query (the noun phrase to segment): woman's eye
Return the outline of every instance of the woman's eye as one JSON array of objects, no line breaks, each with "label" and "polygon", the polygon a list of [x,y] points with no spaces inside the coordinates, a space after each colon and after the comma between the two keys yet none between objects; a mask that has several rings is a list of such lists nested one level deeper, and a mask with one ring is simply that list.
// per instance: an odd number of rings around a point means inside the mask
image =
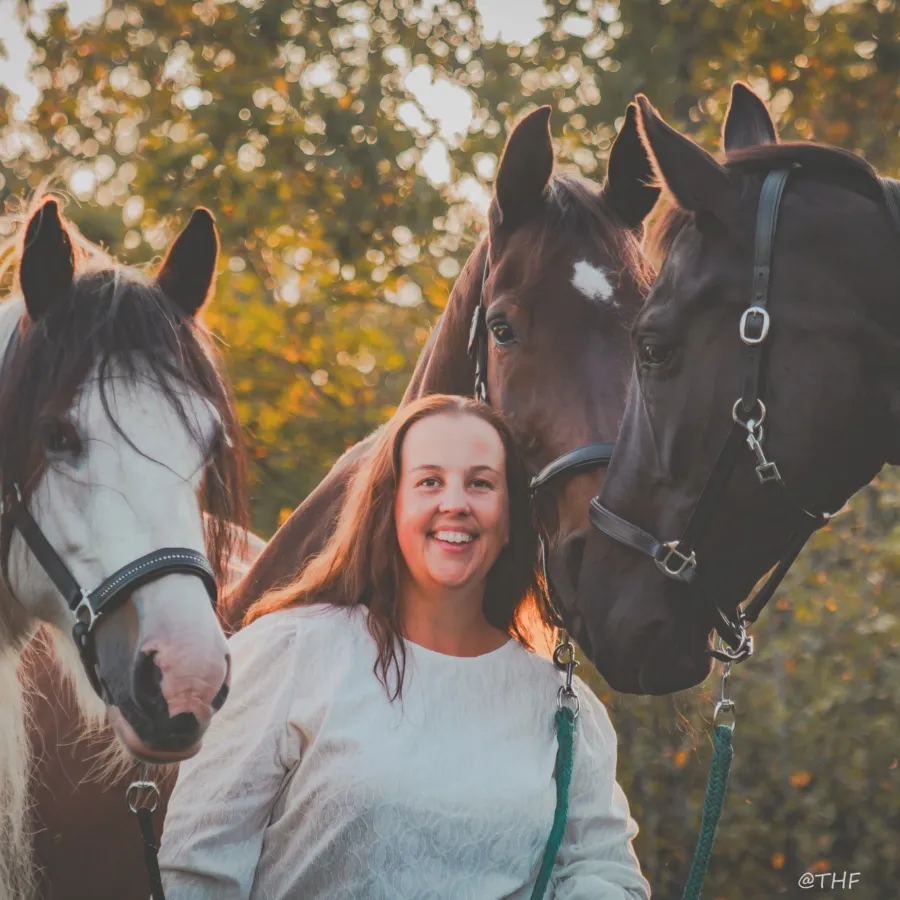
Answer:
[{"label": "woman's eye", "polygon": [[68,421],[56,419],[47,419],[40,423],[40,435],[41,443],[45,451],[54,454],[70,454],[77,455],[81,453],[82,445],[74,426]]},{"label": "woman's eye", "polygon": [[639,343],[639,358],[642,365],[649,368],[658,368],[664,365],[671,357],[674,351],[674,347],[653,339],[642,339]]},{"label": "woman's eye", "polygon": [[438,483],[438,479],[431,477],[423,479],[419,483],[419,487],[435,487]]},{"label": "woman's eye", "polygon": [[475,479],[472,483],[474,487],[481,489],[493,489],[493,483],[487,480],[483,479]]},{"label": "woman's eye", "polygon": [[490,330],[497,345],[502,346],[515,342],[516,336],[514,331],[508,323],[503,321],[498,321],[489,326]]}]

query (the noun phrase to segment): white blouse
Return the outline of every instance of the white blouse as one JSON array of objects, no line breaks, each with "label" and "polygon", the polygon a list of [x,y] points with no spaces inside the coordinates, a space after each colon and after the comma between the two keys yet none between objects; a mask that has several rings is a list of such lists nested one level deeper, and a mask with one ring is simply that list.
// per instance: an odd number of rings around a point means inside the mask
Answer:
[{"label": "white blouse", "polygon": [[[489,900],[530,898],[555,813],[555,710],[561,675],[548,661],[512,641],[485,655],[465,658],[441,654],[406,641],[407,667],[402,699],[392,703],[373,671],[377,653],[363,608],[341,609],[318,604],[265,615],[230,639],[233,681],[227,704],[214,718],[199,755],[182,764],[165,823],[160,858],[167,900]],[[616,738],[604,706],[578,678],[580,702],[568,823],[546,900],[646,900],[650,892],[630,843],[638,830],[615,778]]]}]

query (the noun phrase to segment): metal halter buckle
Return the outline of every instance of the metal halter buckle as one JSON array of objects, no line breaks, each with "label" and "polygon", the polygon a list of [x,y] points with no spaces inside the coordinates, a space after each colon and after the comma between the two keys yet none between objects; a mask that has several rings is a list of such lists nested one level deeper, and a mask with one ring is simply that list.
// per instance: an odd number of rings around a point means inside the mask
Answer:
[{"label": "metal halter buckle", "polygon": [[[697,562],[694,550],[688,555],[683,554],[678,548],[680,543],[679,541],[672,541],[663,544],[669,551],[662,560],[654,560],[659,569],[667,576],[671,578],[680,579],[686,570],[696,568]],[[669,563],[673,557],[679,562],[677,568],[670,568]]]},{"label": "metal halter buckle", "polygon": [[81,598],[74,610],[74,615],[77,622],[86,625],[88,632],[92,630],[95,622],[100,617],[94,610],[87,595],[83,589],[81,593]]},{"label": "metal halter buckle", "polygon": [[733,700],[729,697],[728,685],[732,664],[730,661],[723,664],[720,700],[715,704],[713,719],[713,726],[719,725],[719,718],[722,713],[727,713],[730,717],[730,721],[720,723],[734,731],[736,724],[736,705]]},{"label": "metal halter buckle", "polygon": [[[718,647],[706,651],[708,655],[726,664],[742,662],[752,656],[754,651],[754,638],[748,634],[743,619],[737,627],[738,639],[738,646],[736,650],[732,650],[719,634],[718,639]],[[734,626],[717,606],[717,611],[720,617],[734,630]]]},{"label": "metal halter buckle", "polygon": [[146,809],[152,812],[156,810],[160,799],[160,793],[157,784],[148,778],[148,770],[146,765],[142,765],[138,779],[131,783],[126,790],[126,798],[129,808],[133,813],[137,813],[140,809]]},{"label": "metal halter buckle", "polygon": [[[573,719],[577,719],[580,707],[578,696],[572,685],[574,671],[579,665],[575,657],[575,650],[574,645],[567,635],[555,649],[553,655],[553,662],[557,669],[565,671],[566,683],[560,686],[557,695],[557,705],[560,710],[570,703]],[[563,653],[567,654],[567,659],[563,658]]]},{"label": "metal halter buckle", "polygon": [[[742,341],[748,345],[754,345],[762,343],[766,338],[768,334],[770,325],[770,318],[766,309],[758,306],[751,306],[743,312],[740,322],[740,336]],[[747,332],[750,316],[762,316],[762,326],[759,336],[751,336]]]}]

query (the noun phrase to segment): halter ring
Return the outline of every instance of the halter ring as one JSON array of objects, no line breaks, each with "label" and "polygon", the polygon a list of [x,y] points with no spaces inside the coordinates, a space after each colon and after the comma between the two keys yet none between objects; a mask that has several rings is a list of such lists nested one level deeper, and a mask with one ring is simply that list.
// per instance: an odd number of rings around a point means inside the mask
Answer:
[{"label": "halter ring", "polygon": [[733,421],[748,429],[751,433],[759,428],[765,420],[766,414],[766,408],[764,403],[758,399],[755,401],[759,407],[759,418],[751,417],[746,420],[741,419],[738,413],[738,409],[742,402],[739,398],[734,404],[732,413]]}]

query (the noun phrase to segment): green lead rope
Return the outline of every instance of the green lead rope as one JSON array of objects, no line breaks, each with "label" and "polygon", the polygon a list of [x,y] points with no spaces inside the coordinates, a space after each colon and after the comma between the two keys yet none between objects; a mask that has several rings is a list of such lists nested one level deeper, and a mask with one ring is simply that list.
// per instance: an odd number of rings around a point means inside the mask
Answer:
[{"label": "green lead rope", "polygon": [[732,740],[733,728],[727,725],[715,725],[713,740],[714,749],[701,821],[701,826],[697,844],[685,888],[681,900],[699,900],[724,802],[733,752]]},{"label": "green lead rope", "polygon": [[569,791],[572,775],[574,752],[575,716],[571,708],[564,706],[555,713],[558,747],[556,761],[556,809],[553,824],[545,849],[539,874],[531,895],[531,900],[540,900],[544,897],[563,837],[567,821],[569,802]]}]

